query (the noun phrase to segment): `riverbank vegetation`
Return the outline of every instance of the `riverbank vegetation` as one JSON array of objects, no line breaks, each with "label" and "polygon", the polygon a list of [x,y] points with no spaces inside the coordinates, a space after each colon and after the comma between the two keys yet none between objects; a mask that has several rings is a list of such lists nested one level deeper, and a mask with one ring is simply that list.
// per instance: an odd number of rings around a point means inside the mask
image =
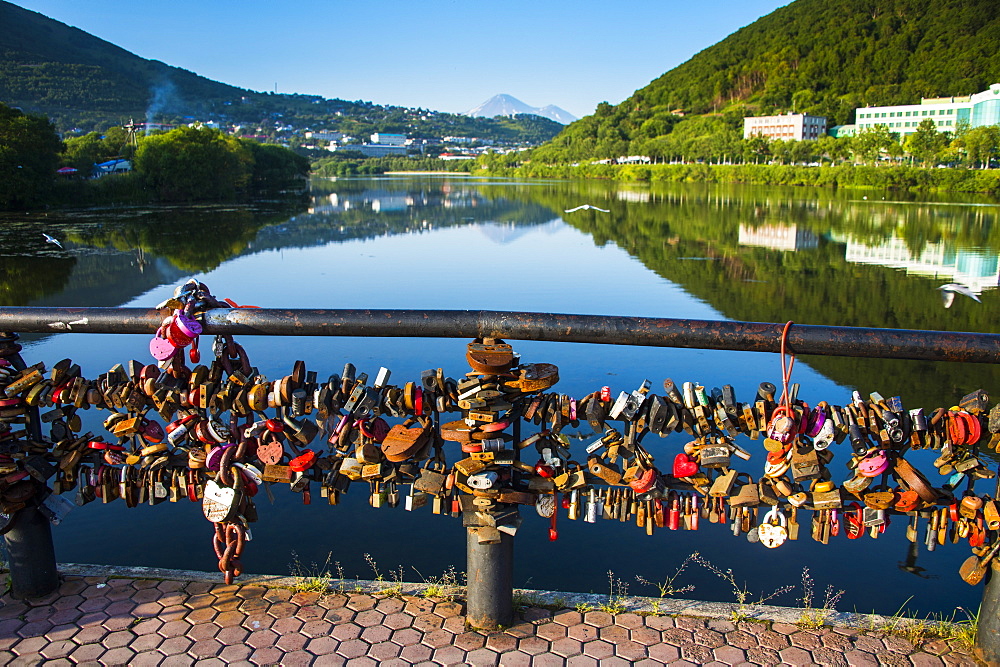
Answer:
[{"label": "riverbank vegetation", "polygon": [[[128,202],[229,200],[256,193],[302,184],[309,171],[309,160],[281,146],[237,138],[207,127],[185,127],[146,136],[130,136],[118,127],[104,134],[92,133],[62,142],[48,119],[0,104],[0,208],[29,208],[45,205],[87,205]],[[122,160],[126,172],[101,175],[94,165],[116,158]],[[69,173],[56,173],[61,164]]]},{"label": "riverbank vegetation", "polygon": [[437,158],[399,157],[366,158],[358,152],[353,154],[349,151],[339,151],[332,157],[323,158],[312,162],[312,174],[321,177],[336,177],[360,175],[377,175],[389,172],[423,171],[428,172],[468,172],[475,166],[475,160],[442,160]]},{"label": "riverbank vegetation", "polygon": [[[527,178],[606,179],[627,182],[693,182],[889,189],[940,192],[1000,193],[1000,170],[934,169],[906,166],[861,166],[849,165],[811,167],[796,165],[657,164],[635,165],[591,164],[577,166],[530,163],[511,168],[490,168],[489,173],[496,175]],[[485,173],[481,170],[473,173]]]},{"label": "riverbank vegetation", "polygon": [[575,152],[551,143],[526,153],[484,155],[477,161],[474,172],[521,177],[558,178],[599,178],[626,181],[696,181],[774,185],[805,185],[831,187],[863,187],[938,191],[1000,193],[1000,171],[988,168],[1000,161],[1000,126],[971,127],[963,123],[953,132],[939,132],[930,120],[923,121],[914,133],[902,138],[883,126],[863,130],[852,136],[841,137],[823,136],[816,140],[773,140],[759,135],[744,139],[733,118],[707,117],[691,122],[658,139],[620,146],[618,157],[574,160]]}]

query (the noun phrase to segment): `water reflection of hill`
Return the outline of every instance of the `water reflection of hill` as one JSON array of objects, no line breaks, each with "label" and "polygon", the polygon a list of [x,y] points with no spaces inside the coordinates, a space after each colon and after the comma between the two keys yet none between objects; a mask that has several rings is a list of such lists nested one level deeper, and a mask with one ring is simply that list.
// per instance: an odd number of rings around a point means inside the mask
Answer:
[{"label": "water reflection of hill", "polygon": [[[0,224],[0,298],[9,305],[116,305],[164,284],[175,284],[188,275],[208,271],[233,258],[284,248],[302,248],[473,225],[497,243],[509,243],[528,230],[558,229],[557,216],[591,237],[596,246],[615,243],[656,273],[735,320],[900,328],[998,332],[1000,323],[994,314],[1000,299],[995,287],[1000,241],[996,207],[987,202],[869,201],[838,191],[679,184],[648,189],[596,182],[539,181],[529,182],[422,177],[316,181],[309,199],[261,203],[251,207],[164,207],[124,210],[89,210]],[[902,394],[930,404],[945,395],[991,384],[997,374],[982,366],[825,358],[809,360],[813,366],[839,383]],[[983,306],[961,298],[951,310],[942,309],[936,288],[942,282],[979,276]],[[67,240],[67,253],[45,245],[39,232],[44,228]],[[561,213],[586,202],[612,211]],[[614,314],[613,303],[603,311]]]},{"label": "water reflection of hill", "polygon": [[[334,193],[321,192],[309,199],[259,203],[252,206],[191,206],[80,210],[26,217],[0,225],[0,302],[4,305],[114,306],[127,302],[160,285],[175,284],[190,275],[207,272],[234,258],[282,248],[304,248],[391,235],[428,232],[435,229],[476,224],[495,242],[510,242],[521,234],[513,230],[550,224],[554,217],[552,211],[537,203],[485,196],[473,187],[446,188],[407,181],[390,181],[390,187],[374,187],[368,179]],[[64,240],[65,251],[44,243],[43,230]]]},{"label": "water reflection of hill", "polygon": [[[708,303],[730,319],[872,327],[999,332],[1000,324],[995,314],[1000,298],[995,289],[984,293],[982,306],[965,299],[952,310],[943,309],[936,286],[947,280],[910,275],[876,264],[850,261],[845,252],[847,244],[832,238],[850,238],[852,244],[882,244],[898,238],[919,258],[930,242],[958,247],[975,246],[995,259],[998,239],[995,210],[908,206],[882,207],[879,211],[846,202],[801,201],[705,189],[699,194],[666,192],[652,197],[650,205],[619,207],[609,216],[568,217],[567,221],[593,237],[596,243],[613,242],[643,262],[650,269]],[[928,404],[959,392],[992,385],[998,376],[991,366],[828,358],[810,358],[810,364],[838,383],[903,395]],[[812,242],[796,246],[793,251],[739,244],[740,232],[767,224],[773,227],[795,226],[797,235],[809,230]]]},{"label": "water reflection of hill", "polygon": [[[0,302],[4,305],[119,305],[159,285],[175,282],[186,275],[208,271],[245,250],[261,228],[283,220],[306,204],[292,200],[260,203],[250,206],[168,206],[144,208],[71,210],[0,219]],[[44,242],[43,231],[63,240],[64,250]]]},{"label": "water reflection of hill", "polygon": [[254,252],[288,247],[303,248],[355,240],[365,240],[390,235],[428,232],[437,229],[475,224],[483,226],[484,233],[509,242],[518,236],[510,233],[511,228],[529,228],[551,223],[555,216],[552,210],[534,202],[501,197],[489,198],[472,186],[445,190],[435,190],[396,182],[398,189],[364,187],[331,193],[314,194],[312,205],[308,210],[293,217],[283,224],[261,229],[253,243]]}]

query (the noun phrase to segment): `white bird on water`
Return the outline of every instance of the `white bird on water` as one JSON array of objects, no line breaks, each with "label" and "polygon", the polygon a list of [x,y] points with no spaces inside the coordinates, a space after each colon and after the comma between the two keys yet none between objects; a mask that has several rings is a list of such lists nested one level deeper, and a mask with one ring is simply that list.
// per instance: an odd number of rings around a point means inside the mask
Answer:
[{"label": "white bird on water", "polygon": [[62,249],[63,247],[60,241],[53,237],[43,232],[43,235],[47,243],[51,243]]},{"label": "white bird on water", "polygon": [[588,204],[584,204],[564,211],[566,213],[570,213],[575,212],[581,210],[593,210],[605,213],[609,213],[610,211],[606,209],[602,209],[592,205]]},{"label": "white bird on water", "polygon": [[954,301],[956,294],[962,294],[980,303],[981,299],[967,286],[957,283],[949,283],[936,288],[941,291],[944,308],[950,308]]}]

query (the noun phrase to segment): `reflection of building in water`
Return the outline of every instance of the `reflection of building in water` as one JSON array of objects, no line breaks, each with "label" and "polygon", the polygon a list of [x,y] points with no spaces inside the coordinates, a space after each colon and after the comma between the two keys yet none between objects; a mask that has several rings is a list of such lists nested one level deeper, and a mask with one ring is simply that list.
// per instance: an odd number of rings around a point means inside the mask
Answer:
[{"label": "reflection of building in water", "polygon": [[650,193],[647,191],[620,190],[615,193],[618,200],[620,201],[636,203],[648,203],[650,200]]},{"label": "reflection of building in water", "polygon": [[956,250],[953,245],[942,243],[927,243],[919,256],[915,256],[902,238],[894,237],[877,246],[869,246],[852,239],[846,239],[846,260],[853,263],[875,264],[903,270],[908,274],[921,275],[966,284],[975,294],[980,294],[984,289],[995,288],[1000,284],[1000,258],[994,253],[988,253],[981,249],[971,248]]},{"label": "reflection of building in water", "polygon": [[740,224],[738,240],[739,245],[756,246],[789,251],[816,248],[818,244],[818,237],[812,231],[805,229],[799,229],[797,225],[786,225],[770,224],[753,227],[745,224]]}]

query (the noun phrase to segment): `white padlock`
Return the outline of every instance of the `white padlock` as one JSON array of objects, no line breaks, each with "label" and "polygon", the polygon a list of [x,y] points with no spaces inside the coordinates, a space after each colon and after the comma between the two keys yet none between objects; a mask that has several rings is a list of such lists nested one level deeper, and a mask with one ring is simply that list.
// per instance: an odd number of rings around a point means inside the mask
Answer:
[{"label": "white padlock", "polygon": [[491,489],[497,481],[499,477],[498,473],[491,471],[485,471],[470,475],[467,479],[467,483],[469,487],[477,489]]},{"label": "white padlock", "polygon": [[764,516],[761,523],[758,527],[759,542],[768,548],[775,548],[784,544],[788,537],[787,528],[787,519],[777,506],[773,506]]}]

